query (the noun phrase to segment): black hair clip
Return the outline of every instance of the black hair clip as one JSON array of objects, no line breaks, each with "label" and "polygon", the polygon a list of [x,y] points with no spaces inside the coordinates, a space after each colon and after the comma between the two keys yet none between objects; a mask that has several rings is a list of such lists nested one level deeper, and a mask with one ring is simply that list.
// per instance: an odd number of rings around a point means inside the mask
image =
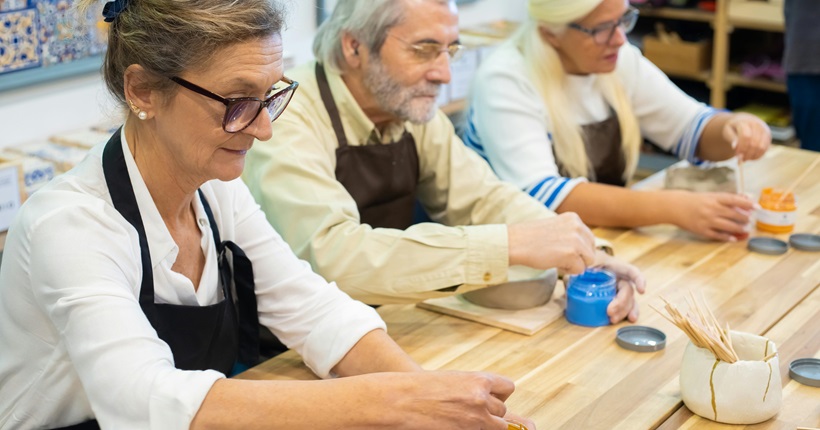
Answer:
[{"label": "black hair clip", "polygon": [[129,0],[115,0],[105,3],[103,11],[104,21],[109,23],[115,21],[113,20],[126,9]]}]

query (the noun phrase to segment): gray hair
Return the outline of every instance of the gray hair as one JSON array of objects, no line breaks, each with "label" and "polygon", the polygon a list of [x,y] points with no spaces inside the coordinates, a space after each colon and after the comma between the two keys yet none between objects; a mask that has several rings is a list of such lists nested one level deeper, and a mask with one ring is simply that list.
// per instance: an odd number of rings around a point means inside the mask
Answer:
[{"label": "gray hair", "polygon": [[341,37],[345,32],[350,34],[377,56],[386,39],[388,30],[397,25],[401,22],[404,5],[404,0],[339,0],[331,15],[319,28],[313,44],[313,51],[316,59],[327,67],[338,72],[344,61],[344,56],[341,44]]}]

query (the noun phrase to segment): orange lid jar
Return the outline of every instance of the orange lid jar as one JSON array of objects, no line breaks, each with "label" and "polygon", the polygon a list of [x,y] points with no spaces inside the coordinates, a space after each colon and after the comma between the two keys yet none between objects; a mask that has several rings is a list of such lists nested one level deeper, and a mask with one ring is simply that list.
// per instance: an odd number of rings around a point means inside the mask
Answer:
[{"label": "orange lid jar", "polygon": [[797,216],[795,198],[792,192],[783,196],[783,191],[772,188],[765,188],[761,193],[759,204],[762,208],[757,210],[756,217],[756,226],[758,230],[773,233],[788,233],[793,231]]}]

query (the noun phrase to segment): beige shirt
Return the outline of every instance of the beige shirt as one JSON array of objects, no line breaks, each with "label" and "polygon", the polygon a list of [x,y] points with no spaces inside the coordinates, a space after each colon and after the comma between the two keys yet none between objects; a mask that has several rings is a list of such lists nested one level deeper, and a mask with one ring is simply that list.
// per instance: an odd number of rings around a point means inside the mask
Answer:
[{"label": "beige shirt", "polygon": [[552,212],[514,186],[500,181],[483,159],[467,148],[456,135],[449,119],[440,111],[431,122],[421,125],[406,123],[390,124],[381,134],[361,109],[338,74],[327,70],[329,84],[340,113],[349,145],[382,144],[397,140],[406,128],[414,137],[419,157],[418,197],[435,223],[416,224],[405,230],[374,228],[362,223],[354,200],[335,176],[337,139],[320,96],[314,70],[314,62],[288,72],[288,76],[301,84],[286,111],[273,125],[273,138],[266,142],[256,142],[248,156],[244,179],[273,226],[291,246],[296,254],[310,262],[313,269],[355,298],[371,304],[412,302],[464,292],[486,286],[538,275],[540,271],[524,270],[509,272],[507,228],[505,224],[555,216]]}]

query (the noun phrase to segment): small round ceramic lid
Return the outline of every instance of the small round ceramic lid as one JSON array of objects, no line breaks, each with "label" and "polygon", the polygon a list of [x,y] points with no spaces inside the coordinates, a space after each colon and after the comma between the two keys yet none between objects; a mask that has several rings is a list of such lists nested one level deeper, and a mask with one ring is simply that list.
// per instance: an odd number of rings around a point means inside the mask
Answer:
[{"label": "small round ceramic lid", "polygon": [[802,384],[815,387],[820,387],[820,359],[814,358],[803,358],[791,361],[789,373],[792,379]]},{"label": "small round ceramic lid", "polygon": [[780,255],[785,253],[788,251],[789,245],[783,241],[778,239],[765,237],[750,238],[747,245],[748,249],[754,252],[770,255]]},{"label": "small round ceramic lid", "polygon": [[815,252],[820,251],[820,235],[814,234],[792,234],[789,239],[789,244],[796,249],[807,251],[811,251]]},{"label": "small round ceramic lid", "polygon": [[658,351],[664,348],[666,343],[666,335],[661,331],[652,327],[640,326],[629,326],[620,328],[617,332],[616,341],[618,345],[628,350],[639,352],[651,352]]}]

